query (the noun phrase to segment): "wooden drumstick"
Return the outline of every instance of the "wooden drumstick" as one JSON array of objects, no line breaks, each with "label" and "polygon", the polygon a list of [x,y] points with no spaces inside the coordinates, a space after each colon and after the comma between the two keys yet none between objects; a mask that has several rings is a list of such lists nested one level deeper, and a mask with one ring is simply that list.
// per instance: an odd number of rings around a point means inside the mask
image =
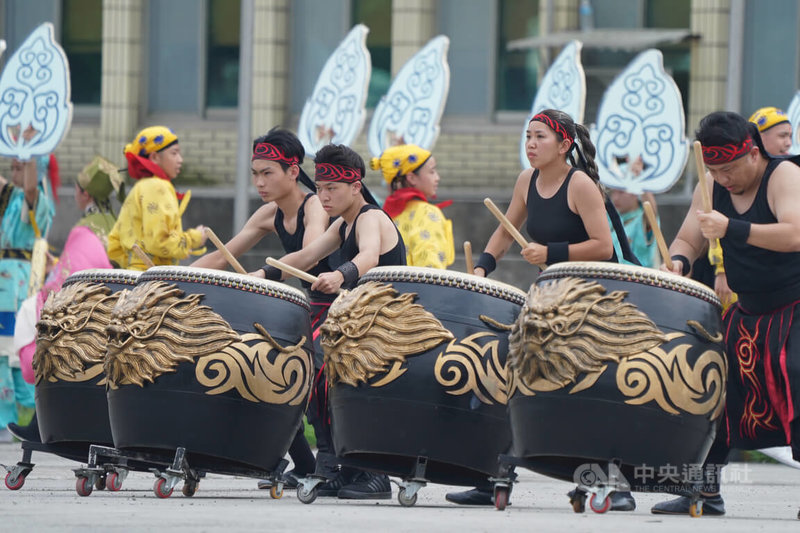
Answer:
[{"label": "wooden drumstick", "polygon": [[528,243],[524,237],[519,231],[505,216],[489,197],[484,199],[484,203],[486,206],[498,220],[504,228],[522,248],[527,247]]},{"label": "wooden drumstick", "polygon": [[142,249],[136,242],[132,246],[132,250],[145,265],[148,268],[155,266],[151,259]]},{"label": "wooden drumstick", "polygon": [[205,228],[205,232],[207,236],[222,254],[228,262],[234,269],[237,273],[244,274],[248,274],[248,273],[231,253],[210,227],[206,226]]},{"label": "wooden drumstick", "polygon": [[[524,237],[519,231],[505,216],[489,197],[484,199],[484,203],[486,206],[498,220],[504,228],[522,248],[527,247],[528,243]],[[547,265],[538,265],[540,270],[544,270]]]},{"label": "wooden drumstick", "polygon": [[273,258],[269,257],[266,260],[266,264],[275,267],[288,274],[313,284],[319,279],[313,275]]},{"label": "wooden drumstick", "polygon": [[474,266],[472,254],[472,249],[470,241],[464,241],[463,247],[464,247],[465,258],[466,268],[466,272],[469,274],[474,274]]},{"label": "wooden drumstick", "polygon": [[[704,161],[702,155],[702,144],[696,139],[693,144],[693,148],[696,164],[703,205],[703,209],[705,213],[710,213],[712,209],[711,199],[710,199]],[[714,249],[718,245],[716,239],[708,239],[710,249]],[[712,255],[712,257],[716,257],[716,255]]]},{"label": "wooden drumstick", "polygon": [[661,231],[654,211],[649,201],[645,201],[643,204],[643,209],[646,217],[655,237],[657,245],[666,266],[671,271],[673,267],[672,261],[665,240]]},{"label": "wooden drumstick", "polygon": [[699,182],[700,183],[703,206],[704,211],[707,213],[711,212],[711,201],[709,196],[707,179],[704,161],[702,155],[702,146],[700,142],[696,140],[693,144],[695,158]]}]

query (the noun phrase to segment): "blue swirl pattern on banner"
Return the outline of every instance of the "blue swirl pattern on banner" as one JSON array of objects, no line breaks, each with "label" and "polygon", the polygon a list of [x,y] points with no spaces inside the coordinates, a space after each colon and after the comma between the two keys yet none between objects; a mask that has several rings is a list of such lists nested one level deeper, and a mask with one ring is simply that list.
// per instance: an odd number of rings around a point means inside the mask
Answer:
[{"label": "blue swirl pattern on banner", "polygon": [[373,157],[379,157],[387,147],[402,144],[414,144],[428,150],[432,148],[440,131],[439,123],[448,95],[450,74],[447,59],[447,51],[449,47],[449,39],[444,36],[438,36],[430,41],[407,62],[398,73],[387,94],[383,96],[375,109],[367,137],[368,148]]},{"label": "blue swirl pattern on banner", "polygon": [[[44,23],[31,33],[9,60],[0,78],[0,155],[28,161],[31,157],[47,155],[53,152],[66,133],[71,121],[72,107],[70,96],[69,68],[65,53],[54,40],[52,23]],[[23,134],[30,127],[34,132],[28,140]]]},{"label": "blue swirl pattern on banner", "polygon": [[[601,181],[604,185],[637,194],[647,191],[657,193],[669,190],[680,177],[688,158],[689,144],[685,136],[685,117],[680,92],[672,78],[664,71],[661,51],[651,49],[639,54],[605,91],[598,113],[596,124],[591,130],[591,137],[597,149],[596,159]],[[632,161],[640,156],[645,167],[638,176],[633,174],[626,164],[620,165],[620,161]]]},{"label": "blue swirl pattern on banner", "polygon": [[366,115],[365,107],[371,70],[371,58],[366,45],[366,39],[369,29],[362,24],[357,24],[348,34],[329,57],[318,78],[313,92],[304,105],[298,125],[298,137],[303,145],[307,156],[312,158],[321,147],[329,143],[351,145],[362,129]]}]

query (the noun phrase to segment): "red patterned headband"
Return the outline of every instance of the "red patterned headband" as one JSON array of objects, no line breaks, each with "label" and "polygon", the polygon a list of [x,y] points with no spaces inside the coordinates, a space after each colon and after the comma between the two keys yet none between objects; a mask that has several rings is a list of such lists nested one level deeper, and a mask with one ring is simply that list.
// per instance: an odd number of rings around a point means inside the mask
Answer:
[{"label": "red patterned headband", "polygon": [[544,123],[557,133],[561,135],[563,139],[567,140],[571,143],[575,142],[574,141],[573,137],[569,134],[564,126],[559,122],[553,119],[545,114],[541,113],[534,116],[530,121],[539,121]]},{"label": "red patterned headband", "polygon": [[362,179],[360,172],[355,168],[328,163],[318,163],[315,167],[315,181],[343,182],[348,183],[353,183]]},{"label": "red patterned headband", "polygon": [[716,165],[728,163],[737,159],[749,153],[753,146],[753,139],[749,137],[740,144],[733,143],[720,146],[702,146],[702,153],[704,162],[709,165]]},{"label": "red patterned headband", "polygon": [[263,142],[257,144],[253,152],[252,160],[269,160],[291,165],[295,165],[299,164],[299,159],[296,157],[287,157],[281,149],[270,143]]}]

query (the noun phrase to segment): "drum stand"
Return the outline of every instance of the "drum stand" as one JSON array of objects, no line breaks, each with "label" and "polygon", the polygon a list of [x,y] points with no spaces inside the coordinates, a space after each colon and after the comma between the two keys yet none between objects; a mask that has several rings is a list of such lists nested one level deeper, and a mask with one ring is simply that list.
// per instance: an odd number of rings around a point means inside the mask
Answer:
[{"label": "drum stand", "polygon": [[[34,451],[54,454],[67,459],[79,462],[83,459],[83,455],[78,455],[74,449],[54,444],[46,444],[38,442],[26,441],[21,441],[21,447],[23,454],[22,460],[12,466],[8,466],[0,464],[0,466],[6,470],[5,485],[9,490],[19,490],[24,484],[27,476],[33,469],[35,464],[31,462],[32,454]],[[98,486],[98,490],[102,490],[105,486],[101,487]]]},{"label": "drum stand", "polygon": [[612,461],[607,464],[606,471],[598,472],[602,475],[596,477],[592,477],[589,483],[584,483],[583,476],[574,490],[570,492],[570,502],[575,513],[581,513],[585,512],[587,496],[589,494],[589,506],[592,511],[602,514],[609,510],[612,502],[610,497],[611,493],[620,490],[630,490],[630,487],[625,480],[621,476],[619,468],[619,462]]},{"label": "drum stand", "polygon": [[335,478],[337,474],[337,470],[341,462],[335,455],[328,453],[318,452],[316,459],[315,471],[307,476],[299,478],[296,493],[298,500],[305,504],[310,504],[314,502],[318,495],[318,486]]},{"label": "drum stand", "polygon": [[515,468],[518,464],[519,459],[505,454],[500,454],[498,457],[499,475],[495,477],[490,477],[489,480],[493,485],[493,498],[496,510],[504,510],[509,503],[510,495],[517,477],[515,472]]},{"label": "drum stand", "polygon": [[[77,478],[76,490],[81,497],[91,495],[93,485],[99,481],[104,472],[111,472],[107,478],[106,484],[118,483],[118,487],[110,490],[118,490],[127,473],[129,461],[145,464],[166,466],[162,471],[157,468],[148,468],[156,477],[153,488],[155,495],[160,498],[167,498],[171,496],[176,485],[183,479],[182,495],[189,497],[194,495],[202,478],[209,472],[228,475],[240,475],[248,477],[269,479],[272,483],[269,495],[276,500],[283,496],[283,473],[288,464],[287,459],[281,459],[273,472],[232,466],[222,469],[196,469],[189,465],[186,448],[178,447],[172,459],[162,454],[121,450],[107,446],[91,445],[89,450],[88,463],[86,467],[74,470]],[[98,458],[112,459],[111,463],[98,464]]]},{"label": "drum stand", "polygon": [[[314,473],[302,478],[298,479],[297,497],[303,504],[312,504],[317,498],[319,485],[335,478],[339,466],[349,466],[357,468],[364,468],[363,464],[356,460],[343,459],[329,453],[319,452],[316,459],[316,467]],[[402,507],[410,507],[416,504],[418,491],[427,485],[427,480],[425,476],[428,461],[427,457],[417,457],[409,476],[403,478],[399,482],[393,479],[389,480],[399,486],[398,501]]]},{"label": "drum stand", "polygon": [[[607,463],[605,469],[597,465],[599,475],[593,478],[587,483],[578,483],[576,489],[570,492],[570,503],[575,513],[583,513],[586,509],[587,496],[591,510],[597,513],[604,513],[608,511],[611,505],[610,493],[620,490],[630,490],[630,486],[621,475],[618,462],[613,460]],[[498,510],[504,510],[506,506],[515,475],[514,470],[517,466],[536,471],[535,464],[527,459],[501,454],[498,458],[501,473],[507,474],[493,478],[495,505]]]}]

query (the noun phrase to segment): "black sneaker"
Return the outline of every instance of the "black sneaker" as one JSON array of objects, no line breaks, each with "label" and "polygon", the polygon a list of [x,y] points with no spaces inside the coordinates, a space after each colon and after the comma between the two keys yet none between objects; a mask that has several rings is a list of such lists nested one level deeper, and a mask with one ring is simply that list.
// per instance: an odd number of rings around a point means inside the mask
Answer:
[{"label": "black sneaker", "polygon": [[351,483],[341,488],[338,492],[338,498],[343,499],[391,499],[392,492],[388,476],[384,474],[375,474],[362,471],[357,474]]},{"label": "black sneaker", "polygon": [[[651,514],[663,514],[688,515],[690,510],[691,502],[691,498],[687,496],[680,496],[677,498],[654,505],[651,509]],[[702,516],[721,516],[725,514],[724,502],[720,494],[713,496],[700,496],[703,502],[702,511]]]},{"label": "black sneaker", "polygon": [[21,441],[34,442],[42,443],[37,421],[34,419],[28,426],[20,426],[14,423],[9,423],[7,428],[10,433]]},{"label": "black sneaker", "polygon": [[635,500],[630,491],[615,491],[610,494],[611,504],[609,511],[634,511],[636,507]]},{"label": "black sneaker", "polygon": [[489,506],[493,505],[493,491],[479,488],[474,488],[469,490],[460,492],[450,492],[445,495],[445,499],[450,502],[461,505],[482,505]]},{"label": "black sneaker", "polygon": [[317,485],[317,497],[337,497],[340,490],[352,480],[351,476],[343,472],[339,471],[334,478],[329,481]]}]

